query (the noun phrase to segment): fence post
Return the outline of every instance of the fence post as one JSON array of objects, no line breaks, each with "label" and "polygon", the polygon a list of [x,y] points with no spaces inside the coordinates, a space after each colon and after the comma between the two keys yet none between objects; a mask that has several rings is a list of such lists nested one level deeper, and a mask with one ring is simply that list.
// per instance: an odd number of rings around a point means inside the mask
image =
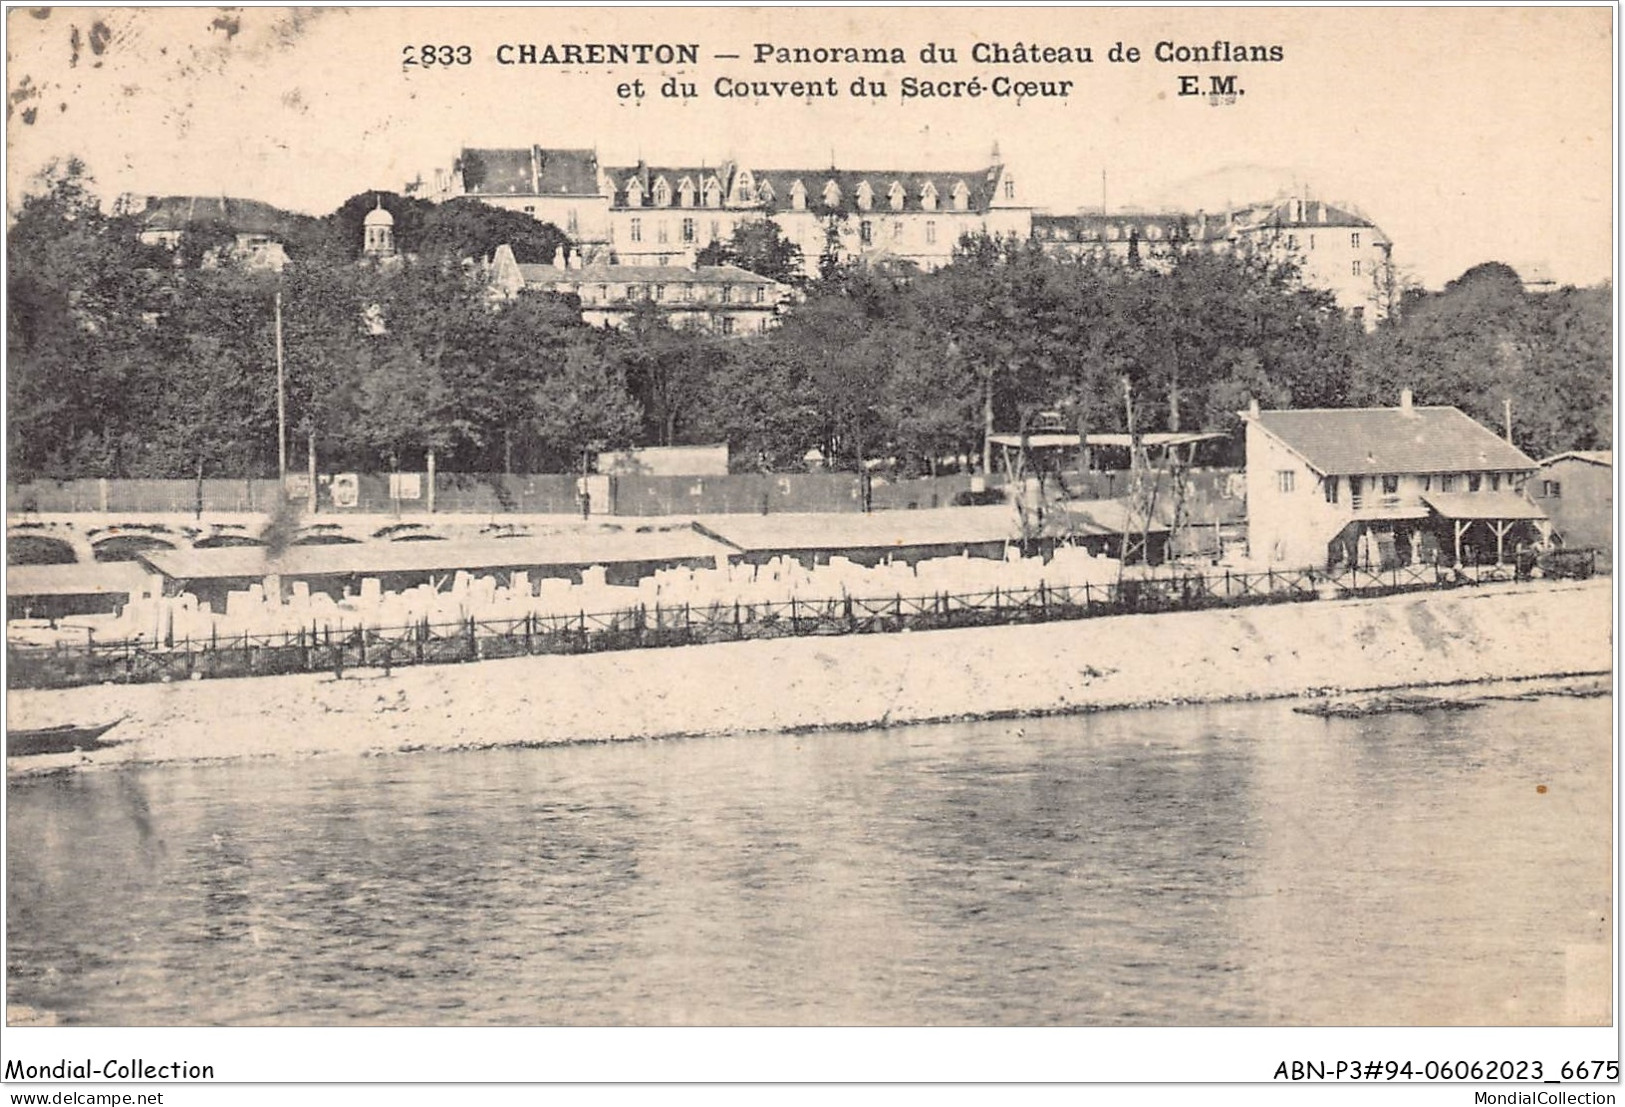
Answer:
[{"label": "fence post", "polygon": [[736,641],[743,638],[743,628],[741,620],[740,602],[736,599],[734,603],[734,625]]},{"label": "fence post", "polygon": [[534,653],[533,644],[533,636],[534,612],[527,612],[524,619],[524,633],[525,651],[527,655]]},{"label": "fence post", "polygon": [[1048,620],[1048,598],[1046,585],[1046,581],[1040,580],[1038,588],[1041,618],[1044,622]]},{"label": "fence post", "polygon": [[797,621],[797,603],[796,598],[792,595],[790,602],[790,613],[792,628],[792,635],[800,634]]},{"label": "fence post", "polygon": [[1092,614],[1092,590],[1090,582],[1085,581],[1085,615]]},{"label": "fence post", "polygon": [[852,603],[852,596],[848,593],[844,593],[843,597],[844,603],[844,612],[848,633],[853,633],[856,629]]}]

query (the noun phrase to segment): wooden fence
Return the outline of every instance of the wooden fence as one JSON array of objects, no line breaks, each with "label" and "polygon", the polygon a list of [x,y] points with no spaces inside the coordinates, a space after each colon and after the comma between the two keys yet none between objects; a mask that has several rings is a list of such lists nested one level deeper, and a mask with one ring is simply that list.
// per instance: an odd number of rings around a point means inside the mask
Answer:
[{"label": "wooden fence", "polygon": [[[247,635],[158,643],[140,640],[7,647],[9,688],[55,688],[104,683],[135,683],[307,672],[343,673],[349,669],[448,663],[543,654],[571,654],[771,638],[881,633],[1048,622],[1110,615],[1186,611],[1257,604],[1301,602],[1468,586],[1515,579],[1512,565],[1485,565],[1456,570],[1423,566],[1327,573],[1310,569],[1253,573],[1190,573],[1126,579],[1114,584],[1058,586],[882,598],[839,598],[630,608],[608,613],[545,614],[380,628],[312,627],[270,635]],[[1548,576],[1587,577],[1596,572],[1596,551],[1567,551]]]}]

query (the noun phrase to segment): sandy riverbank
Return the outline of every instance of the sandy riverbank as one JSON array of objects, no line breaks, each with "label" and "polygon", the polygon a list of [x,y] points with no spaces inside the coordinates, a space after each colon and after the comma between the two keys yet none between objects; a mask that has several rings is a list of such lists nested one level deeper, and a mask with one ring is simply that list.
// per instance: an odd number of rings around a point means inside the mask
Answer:
[{"label": "sandy riverbank", "polygon": [[1441,593],[925,633],[777,640],[578,656],[540,657],[332,676],[314,675],[8,693],[8,731],[125,718],[106,738],[119,745],[95,752],[10,759],[9,772],[242,757],[380,753],[824,727],[855,727],[1151,705],[1612,672],[1611,579],[1491,586]]}]

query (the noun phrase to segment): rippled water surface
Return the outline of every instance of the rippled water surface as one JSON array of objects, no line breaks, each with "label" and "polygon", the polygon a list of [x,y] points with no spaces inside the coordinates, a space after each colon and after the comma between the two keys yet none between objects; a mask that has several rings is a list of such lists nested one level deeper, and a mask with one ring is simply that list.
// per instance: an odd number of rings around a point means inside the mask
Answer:
[{"label": "rippled water surface", "polygon": [[1557,1023],[1592,1018],[1609,985],[1612,766],[1609,701],[1555,698],[1420,715],[1322,721],[1278,703],[1115,713],[1056,719],[544,749],[169,767],[15,781],[9,785],[9,1000],[87,1024],[802,1024],[1226,1024]]}]

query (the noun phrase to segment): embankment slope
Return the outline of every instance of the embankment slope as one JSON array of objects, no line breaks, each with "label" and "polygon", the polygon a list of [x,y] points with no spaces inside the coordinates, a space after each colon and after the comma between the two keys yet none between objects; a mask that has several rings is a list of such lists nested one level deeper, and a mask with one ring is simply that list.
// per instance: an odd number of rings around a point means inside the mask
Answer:
[{"label": "embankment slope", "polygon": [[11,771],[274,755],[355,754],[804,728],[888,725],[961,717],[1016,715],[1136,706],[1612,671],[1610,579],[1577,583],[1531,583],[1389,597],[924,633],[795,639],[398,669],[386,677],[376,671],[146,685],[8,693],[8,730],[125,718],[107,737],[119,746],[86,754],[12,759]]}]

